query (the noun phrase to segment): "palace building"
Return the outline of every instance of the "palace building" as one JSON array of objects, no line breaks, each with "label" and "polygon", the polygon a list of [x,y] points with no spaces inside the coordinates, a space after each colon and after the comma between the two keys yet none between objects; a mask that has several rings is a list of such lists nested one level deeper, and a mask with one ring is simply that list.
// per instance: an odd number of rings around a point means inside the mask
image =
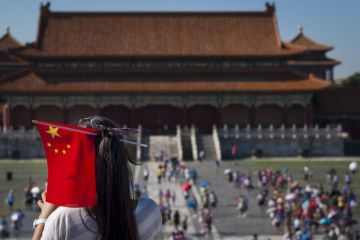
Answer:
[{"label": "palace building", "polygon": [[149,134],[161,131],[175,132],[176,126],[183,128],[193,126],[200,134],[210,134],[214,128],[241,129],[289,128],[310,127],[314,126],[314,94],[330,87],[334,83],[333,70],[340,62],[325,56],[333,47],[313,41],[301,28],[292,41],[286,42],[281,39],[274,5],[267,3],[265,11],[251,12],[148,12],[53,12],[48,3],[41,6],[37,37],[33,43],[21,46],[9,31],[0,39],[0,88],[4,129],[32,128],[31,119],[37,119],[62,122],[70,122],[81,117],[98,114],[111,118],[119,124],[134,127],[140,126]]}]

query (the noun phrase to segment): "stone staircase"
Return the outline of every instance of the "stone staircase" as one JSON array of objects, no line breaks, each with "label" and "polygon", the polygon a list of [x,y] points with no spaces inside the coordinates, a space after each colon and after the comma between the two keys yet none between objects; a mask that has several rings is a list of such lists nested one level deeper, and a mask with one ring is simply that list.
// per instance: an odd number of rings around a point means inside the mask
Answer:
[{"label": "stone staircase", "polygon": [[193,160],[192,149],[190,136],[190,132],[189,131],[187,132],[184,131],[182,134],[181,139],[182,148],[183,152],[183,160]]},{"label": "stone staircase", "polygon": [[204,150],[205,152],[205,156],[204,160],[215,160],[216,158],[216,154],[214,142],[213,137],[213,135],[198,135],[197,138],[198,152],[199,154],[201,150]]},{"label": "stone staircase", "polygon": [[173,157],[177,157],[178,155],[177,142],[176,136],[168,135],[156,135],[154,136],[149,136],[149,152],[148,159],[152,160],[156,159],[155,158],[156,153],[162,150],[164,151],[164,155],[165,159],[169,159]]},{"label": "stone staircase", "polygon": [[148,146],[147,148],[143,148],[142,146],[141,150],[141,160],[144,161],[148,161],[149,159],[149,147],[150,149],[149,142],[149,136],[147,135],[142,135],[141,139],[141,143],[149,145]]}]

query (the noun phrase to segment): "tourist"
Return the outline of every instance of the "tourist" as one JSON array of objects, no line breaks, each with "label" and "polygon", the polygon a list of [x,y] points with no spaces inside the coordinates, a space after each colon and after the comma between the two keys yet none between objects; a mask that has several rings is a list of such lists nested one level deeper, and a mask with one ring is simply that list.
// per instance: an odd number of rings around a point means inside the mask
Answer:
[{"label": "tourist", "polygon": [[32,210],[33,200],[32,195],[30,189],[31,188],[26,187],[24,190],[24,199],[25,209],[28,210]]},{"label": "tourist", "polygon": [[177,231],[180,224],[180,214],[178,210],[175,210],[174,214],[173,215],[173,223],[175,227],[175,228]]},{"label": "tourist", "polygon": [[142,176],[144,183],[145,181],[145,185],[147,183],[149,176],[149,172],[147,168],[145,168],[144,167]]},{"label": "tourist", "polygon": [[349,171],[353,174],[355,174],[357,169],[357,165],[358,165],[356,161],[352,161],[349,165]]},{"label": "tourist", "polygon": [[351,179],[352,181],[350,174],[346,173],[344,176],[344,182],[347,184],[351,184]]},{"label": "tourist", "polygon": [[165,197],[166,203],[170,204],[168,203],[170,203],[171,195],[171,191],[168,187],[165,191]]},{"label": "tourist", "polygon": [[18,209],[18,210],[11,214],[10,218],[12,223],[13,233],[13,237],[19,237],[20,235],[23,224],[23,219],[25,218],[25,214],[23,213],[21,209]]},{"label": "tourist", "polygon": [[311,168],[307,165],[305,165],[303,170],[304,178],[305,181],[309,181],[307,180],[312,176],[312,172]]},{"label": "tourist", "polygon": [[204,206],[200,213],[200,221],[202,228],[203,233],[206,234],[211,235],[212,231],[212,212],[208,205],[204,205]]},{"label": "tourist", "polygon": [[12,189],[10,189],[5,199],[5,201],[9,208],[10,211],[11,209],[12,211],[13,207],[15,200],[14,193]]},{"label": "tourist", "polygon": [[0,239],[4,239],[9,237],[10,233],[9,235],[9,226],[8,221],[7,221],[5,216],[3,214],[0,219]]},{"label": "tourist", "polygon": [[162,165],[159,164],[156,170],[157,180],[158,184],[161,184],[161,182],[163,175],[163,169],[164,169]]},{"label": "tourist", "polygon": [[185,232],[187,232],[188,224],[188,218],[186,214],[183,218],[182,223],[182,230]]},{"label": "tourist", "polygon": [[240,217],[245,218],[247,217],[248,205],[248,201],[247,197],[243,196],[245,195],[240,195],[239,199],[238,197],[237,208],[240,213]]},{"label": "tourist", "polygon": [[205,156],[205,150],[203,149],[201,149],[199,153],[199,159],[200,161],[204,160]]},{"label": "tourist", "polygon": [[[42,239],[62,239],[66,233],[66,239],[71,239],[75,238],[75,233],[77,239],[124,239],[128,240],[163,239],[161,219],[161,213],[158,206],[152,199],[142,198],[133,201],[130,185],[132,179],[129,162],[136,164],[128,157],[128,153],[122,141],[122,137],[115,128],[117,127],[112,121],[105,118],[95,116],[87,118],[81,119],[74,124],[81,127],[93,128],[100,133],[95,137],[96,161],[96,194],[97,202],[95,207],[85,208],[74,208],[58,207],[46,201],[46,194],[43,193],[43,202],[39,202],[41,209],[39,219],[47,219],[45,224],[38,224],[35,229],[33,240]],[[113,186],[108,189],[107,186]]]},{"label": "tourist", "polygon": [[174,190],[171,195],[172,203],[174,206],[176,203],[176,193]]},{"label": "tourist", "polygon": [[212,208],[216,208],[217,207],[218,199],[218,198],[214,190],[212,190],[209,195],[209,199],[210,205]]},{"label": "tourist", "polygon": [[192,180],[194,184],[196,184],[198,176],[198,174],[195,168],[192,168],[190,172],[190,175]]},{"label": "tourist", "polygon": [[179,230],[176,230],[172,232],[172,239],[175,240],[186,240],[186,236],[185,236],[184,232],[183,232]]},{"label": "tourist", "polygon": [[231,153],[232,159],[234,159],[235,160],[237,156],[237,150],[238,152],[237,147],[235,144],[231,147]]},{"label": "tourist", "polygon": [[217,159],[214,161],[216,169],[216,173],[218,173],[220,169],[220,160]]}]

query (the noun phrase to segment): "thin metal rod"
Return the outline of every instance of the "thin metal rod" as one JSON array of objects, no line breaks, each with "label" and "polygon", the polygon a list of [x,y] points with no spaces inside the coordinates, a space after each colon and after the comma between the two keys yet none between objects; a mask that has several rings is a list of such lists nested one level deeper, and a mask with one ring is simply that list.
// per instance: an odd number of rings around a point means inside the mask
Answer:
[{"label": "thin metal rod", "polygon": [[62,129],[68,130],[70,131],[82,133],[95,136],[99,134],[97,133],[84,131],[79,129],[76,129],[68,127],[62,126],[55,124],[51,124],[35,120],[32,120],[33,123],[43,125],[56,127]]}]

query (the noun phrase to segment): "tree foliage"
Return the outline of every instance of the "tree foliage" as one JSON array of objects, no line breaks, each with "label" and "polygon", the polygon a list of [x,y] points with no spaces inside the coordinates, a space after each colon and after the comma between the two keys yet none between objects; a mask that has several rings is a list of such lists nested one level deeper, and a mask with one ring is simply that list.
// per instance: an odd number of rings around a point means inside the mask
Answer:
[{"label": "tree foliage", "polygon": [[355,73],[346,79],[342,81],[342,85],[347,87],[348,86],[360,86],[360,72],[357,72]]}]

